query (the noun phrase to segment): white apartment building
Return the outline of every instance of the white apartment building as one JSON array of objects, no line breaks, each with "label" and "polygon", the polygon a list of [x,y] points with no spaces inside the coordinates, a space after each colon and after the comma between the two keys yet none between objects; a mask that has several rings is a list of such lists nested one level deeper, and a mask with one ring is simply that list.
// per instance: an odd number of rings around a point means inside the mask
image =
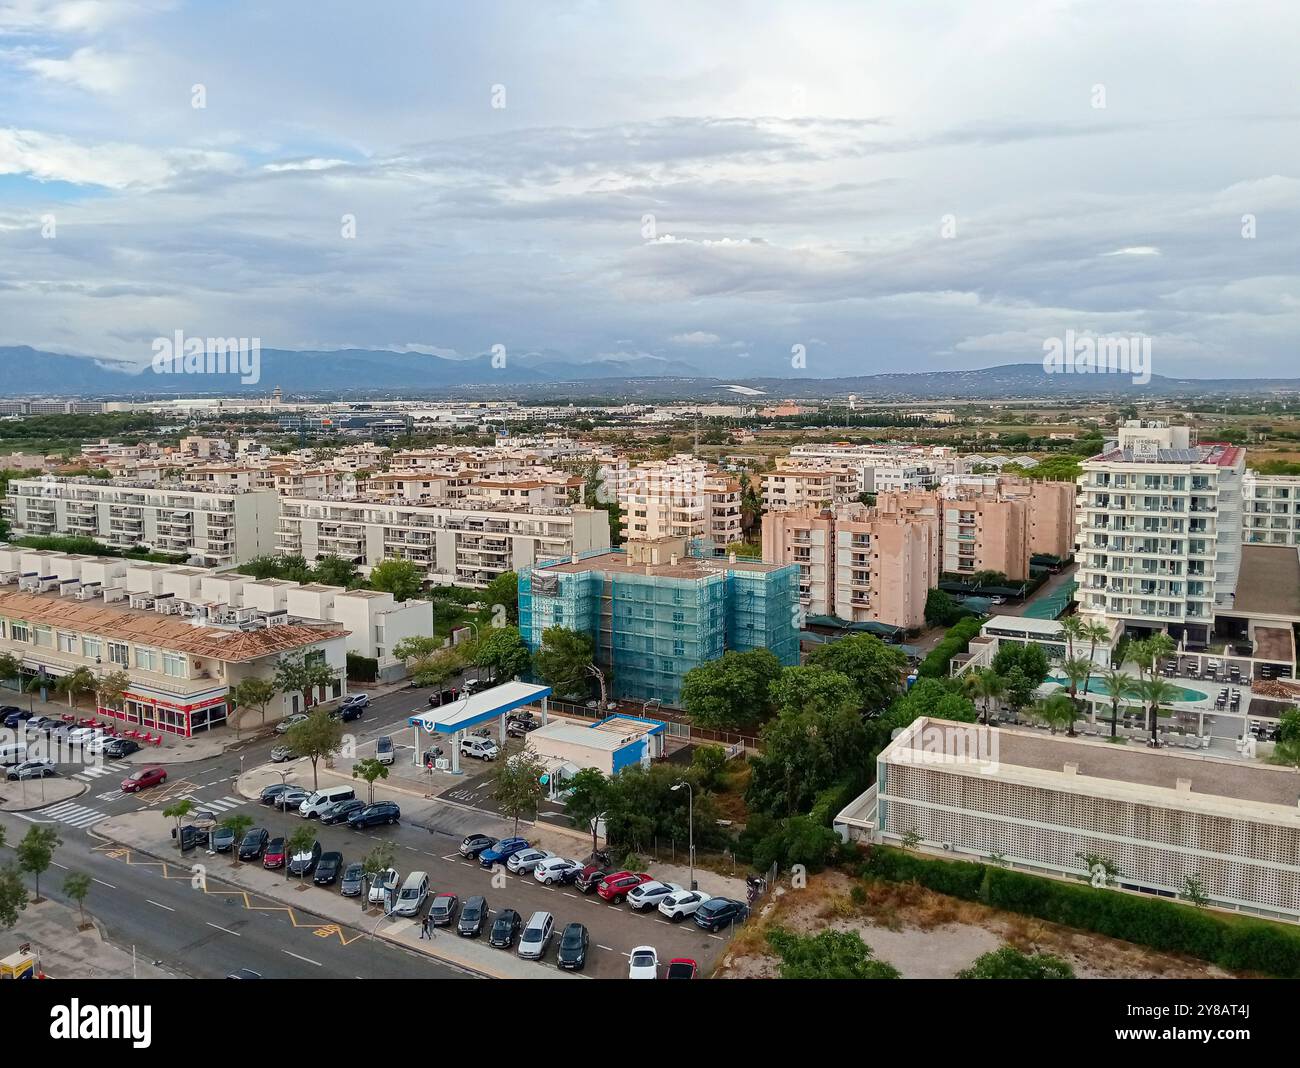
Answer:
[{"label": "white apartment building", "polygon": [[664,537],[684,537],[688,539],[710,539],[717,547],[743,540],[740,482],[729,474],[715,470],[703,461],[687,455],[679,455],[668,460],[645,462],[630,469],[627,491],[620,497],[623,536],[629,540],[653,540]]},{"label": "white apartment building", "polygon": [[1242,537],[1246,544],[1258,544],[1300,546],[1300,475],[1263,475],[1248,470],[1243,480]]},{"label": "white apartment building", "polygon": [[1241,559],[1241,516],[1245,450],[1221,443],[1197,443],[1189,428],[1131,421],[1120,428],[1118,442],[1083,464],[1077,513],[1078,587],[1075,595],[1081,614],[1104,621],[1116,636],[1129,629],[1141,634],[1162,630],[1194,647],[1208,643],[1216,609],[1232,609]]},{"label": "white apartment building", "polygon": [[420,563],[432,583],[483,587],[502,572],[515,571],[539,562],[609,548],[609,521],[605,511],[574,507],[548,508],[463,501],[441,503],[371,500],[328,500],[286,497],[281,500],[278,546],[280,553],[302,555],[310,562],[327,553],[352,559],[369,568],[386,559],[399,558]]},{"label": "white apartment building", "polygon": [[46,476],[11,480],[4,508],[13,536],[76,535],[92,538],[120,550],[140,545],[163,552],[187,555],[192,563],[210,567],[239,563],[275,551],[279,499],[273,490],[218,490],[185,483],[141,483]]},{"label": "white apartment building", "polygon": [[853,501],[863,492],[862,470],[842,461],[804,461],[785,464],[763,476],[764,507],[768,512],[820,507]]}]

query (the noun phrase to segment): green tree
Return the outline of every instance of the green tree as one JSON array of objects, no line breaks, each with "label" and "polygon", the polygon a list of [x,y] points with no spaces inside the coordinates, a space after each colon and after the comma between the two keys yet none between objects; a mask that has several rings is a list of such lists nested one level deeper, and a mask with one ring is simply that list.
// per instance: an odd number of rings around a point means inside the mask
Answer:
[{"label": "green tree", "polygon": [[597,830],[600,818],[608,806],[611,796],[610,781],[596,768],[584,768],[567,781],[568,792],[565,801],[565,811],[574,827],[588,829],[592,837],[592,853],[596,853],[598,846]]},{"label": "green tree", "polygon": [[[1109,643],[1111,637],[1109,628],[1103,623],[1099,621],[1085,622],[1080,634],[1081,639],[1089,642],[1088,662],[1090,666],[1090,673],[1095,660],[1096,647],[1100,644]],[[1088,694],[1092,676],[1090,674],[1084,678],[1084,694]]]},{"label": "green tree", "polygon": [[357,566],[352,561],[330,553],[319,558],[313,570],[313,576],[316,582],[326,585],[345,587],[351,586],[358,578]]},{"label": "green tree", "polygon": [[98,678],[90,668],[82,666],[60,677],[55,684],[55,690],[65,695],[67,699],[69,707],[74,707],[80,703],[81,697],[95,694],[98,684]]},{"label": "green tree", "polygon": [[[316,841],[316,833],[309,821],[302,821],[289,835],[286,844],[286,860],[285,867],[287,880],[289,875],[290,862],[296,855],[309,852],[312,848]],[[300,879],[303,873],[299,875]]]},{"label": "green tree", "polygon": [[418,598],[423,587],[424,572],[418,565],[408,560],[395,558],[383,560],[372,568],[369,579],[371,588],[378,591],[390,593],[398,602]]},{"label": "green tree", "polygon": [[40,902],[39,883],[40,876],[51,867],[54,850],[63,842],[52,829],[33,825],[15,848],[19,868],[34,877],[35,892],[34,901]]},{"label": "green tree", "polygon": [[354,765],[352,771],[352,777],[362,779],[367,783],[368,793],[368,803],[374,804],[374,784],[376,780],[387,780],[389,773],[389,767],[375,758],[365,758]]},{"label": "green tree", "polygon": [[396,659],[404,661],[418,660],[431,656],[444,650],[444,639],[434,636],[415,635],[402,639],[393,647],[393,654]]},{"label": "green tree", "polygon": [[[1093,661],[1082,657],[1072,657],[1065,660],[1060,668],[1065,676],[1068,684],[1069,698],[1077,711],[1079,706],[1077,697],[1079,684],[1084,683],[1089,679],[1093,666]],[[1072,737],[1074,733],[1072,724],[1069,733]]]},{"label": "green tree", "polygon": [[955,624],[967,611],[948,593],[937,588],[931,588],[928,593],[924,611],[924,619],[928,625],[949,627]]},{"label": "green tree", "polygon": [[957,680],[924,678],[918,680],[906,694],[900,696],[880,719],[880,727],[891,732],[905,727],[921,716],[972,723],[978,718],[974,704],[964,692],[964,686]]},{"label": "green tree", "polygon": [[382,842],[371,849],[362,860],[362,869],[366,884],[366,891],[360,896],[363,911],[368,905],[369,891],[379,873],[393,867],[395,856],[395,848],[391,843]]},{"label": "green tree", "polygon": [[993,670],[1007,678],[1013,669],[1019,669],[1030,685],[1031,691],[1041,685],[1047,677],[1050,661],[1046,651],[1039,643],[1030,642],[1023,645],[1007,643],[1001,645],[992,662]]},{"label": "green tree", "polygon": [[1141,679],[1133,685],[1133,692],[1147,708],[1148,727],[1150,731],[1149,747],[1159,747],[1159,713],[1162,708],[1181,697],[1181,688],[1153,674],[1151,677]]},{"label": "green tree", "polygon": [[1019,666],[1012,666],[1003,677],[1005,685],[1005,696],[1007,703],[1017,716],[1027,706],[1032,702],[1037,686],[1024,672]]},{"label": "green tree", "polygon": [[973,698],[983,703],[983,724],[988,725],[990,721],[991,704],[1006,694],[1006,680],[993,669],[978,669],[968,672],[965,678],[965,689]]},{"label": "green tree", "polygon": [[336,672],[321,655],[308,656],[301,653],[290,653],[282,656],[275,666],[274,685],[278,691],[285,693],[300,693],[304,698],[303,710],[310,710],[312,703],[316,689],[328,689],[336,680]]},{"label": "green tree", "polygon": [[78,905],[81,926],[85,928],[86,922],[84,904],[91,888],[91,877],[84,873],[72,871],[65,878],[63,885],[63,892]]},{"label": "green tree", "polygon": [[850,678],[841,673],[814,666],[791,666],[785,668],[772,685],[770,692],[773,701],[781,713],[811,711],[815,709],[857,711],[861,706],[859,691]]},{"label": "green tree", "polygon": [[955,978],[962,979],[1072,979],[1076,976],[1069,963],[1060,957],[1040,952],[1028,954],[1011,946],[1005,946],[997,950],[981,955],[968,968],[958,972]]},{"label": "green tree", "polygon": [[1133,688],[1136,681],[1131,675],[1119,668],[1111,668],[1101,673],[1100,680],[1106,691],[1111,708],[1110,726],[1111,730],[1110,735],[1112,739],[1117,737],[1117,725],[1120,702],[1125,698],[1136,696]]},{"label": "green tree", "polygon": [[683,676],[680,700],[692,723],[702,728],[732,730],[748,728],[763,721],[770,713],[772,684],[781,676],[783,669],[778,658],[766,648],[747,651],[726,651],[721,657],[698,664]]},{"label": "green tree", "polygon": [[[804,709],[797,706],[785,708],[762,728],[763,754],[753,759],[751,779],[745,797],[750,808],[778,818],[808,811],[820,792],[835,784],[862,778],[868,766],[869,738],[861,716],[853,704],[837,703],[821,704],[814,702]],[[838,676],[851,691],[853,685],[843,676]]]},{"label": "green tree", "polygon": [[1051,726],[1053,731],[1061,727],[1065,727],[1068,734],[1073,735],[1073,725],[1078,715],[1077,708],[1074,702],[1066,695],[1058,693],[1049,697],[1036,707],[1035,715]]},{"label": "green tree", "polygon": [[8,864],[0,868],[0,929],[9,929],[15,925],[21,911],[25,910],[28,902],[28,894],[19,871],[13,864]]},{"label": "green tree", "polygon": [[1083,639],[1085,624],[1083,618],[1076,614],[1072,614],[1062,617],[1058,622],[1060,632],[1066,643],[1066,660],[1073,659],[1075,655],[1074,643]]},{"label": "green tree", "polygon": [[508,679],[525,674],[529,669],[532,659],[529,649],[518,629],[514,627],[489,628],[475,645],[474,662],[477,666],[487,669],[491,680]]},{"label": "green tree", "polygon": [[95,690],[98,706],[120,712],[124,707],[127,693],[131,686],[131,679],[127,672],[115,669],[98,677]]},{"label": "green tree", "polygon": [[321,758],[332,758],[342,747],[344,724],[320,707],[309,713],[306,719],[294,724],[286,733],[285,742],[298,756],[310,758],[313,770],[313,790],[319,789],[318,776],[318,764]]},{"label": "green tree", "polygon": [[856,634],[816,647],[807,658],[808,665],[844,674],[857,686],[861,706],[872,711],[884,709],[900,692],[908,665],[906,655],[898,648],[887,644],[873,635]]},{"label": "green tree", "polygon": [[0,653],[0,682],[9,682],[20,678],[22,668],[21,661],[10,653]]},{"label": "green tree", "polygon": [[719,744],[702,744],[695,747],[692,757],[692,768],[697,771],[704,786],[711,789],[717,786],[728,760],[726,750]]},{"label": "green tree", "polygon": [[252,827],[255,822],[251,816],[240,813],[234,813],[229,815],[222,821],[221,826],[227,829],[233,834],[234,844],[232,848],[232,855],[236,864],[239,864],[239,845]]},{"label": "green tree", "polygon": [[178,851],[182,850],[181,830],[182,822],[195,808],[195,802],[188,798],[182,798],[162,810],[163,817],[174,819],[174,836]]},{"label": "green tree", "polygon": [[546,772],[545,764],[539,755],[527,749],[511,758],[502,760],[498,765],[493,780],[493,798],[502,816],[514,821],[513,833],[517,834],[520,819],[527,817],[536,818],[539,806],[546,792],[546,788],[541,781],[541,776]]},{"label": "green tree", "polygon": [[487,586],[483,592],[482,602],[491,607],[494,621],[497,617],[496,606],[501,606],[503,617],[502,622],[512,625],[518,625],[518,575],[511,570],[496,576]]},{"label": "green tree", "polygon": [[780,959],[779,974],[782,979],[899,979],[902,974],[890,964],[875,959],[873,952],[856,931],[823,930],[814,935],[800,935],[781,927],[775,927],[766,934],[767,943]]},{"label": "green tree", "polygon": [[259,711],[261,725],[265,727],[267,707],[280,692],[274,680],[250,676],[237,684],[231,693],[235,701],[238,717],[237,724],[242,727],[244,709]]},{"label": "green tree", "polygon": [[578,631],[559,626],[551,626],[542,631],[542,644],[534,656],[534,669],[544,682],[551,687],[557,697],[582,700],[589,691],[590,677],[589,669],[593,663],[594,647],[591,637]]}]

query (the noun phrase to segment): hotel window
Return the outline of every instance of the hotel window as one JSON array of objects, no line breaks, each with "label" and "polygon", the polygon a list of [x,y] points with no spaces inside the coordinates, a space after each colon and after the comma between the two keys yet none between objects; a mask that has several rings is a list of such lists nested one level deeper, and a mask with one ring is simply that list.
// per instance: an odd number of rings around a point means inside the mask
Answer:
[{"label": "hotel window", "polygon": [[171,653],[164,653],[162,657],[163,670],[166,675],[173,677],[182,678],[186,677],[188,672],[186,659],[183,655]]},{"label": "hotel window", "polygon": [[29,629],[26,623],[20,622],[14,622],[10,624],[10,637],[13,641],[20,642],[28,642],[30,639]]},{"label": "hotel window", "polygon": [[68,653],[75,653],[77,649],[77,639],[76,635],[62,632],[58,632],[57,637],[57,645],[58,651]]},{"label": "hotel window", "polygon": [[101,643],[99,639],[95,638],[83,637],[81,640],[82,655],[89,659],[99,659],[101,656]]},{"label": "hotel window", "polygon": [[109,642],[108,647],[109,661],[114,664],[124,667],[129,667],[129,647],[126,643]]},{"label": "hotel window", "polygon": [[135,666],[141,670],[152,671],[156,670],[157,659],[155,651],[151,649],[140,647],[135,647]]}]

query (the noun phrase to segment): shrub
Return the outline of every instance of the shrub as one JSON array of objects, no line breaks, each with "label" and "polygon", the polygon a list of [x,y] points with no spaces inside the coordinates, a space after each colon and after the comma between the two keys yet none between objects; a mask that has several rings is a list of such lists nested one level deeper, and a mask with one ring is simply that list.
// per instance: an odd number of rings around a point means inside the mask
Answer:
[{"label": "shrub", "polygon": [[368,682],[376,682],[378,675],[378,662],[376,658],[366,657],[354,652],[348,652],[346,656],[347,676],[349,681]]}]

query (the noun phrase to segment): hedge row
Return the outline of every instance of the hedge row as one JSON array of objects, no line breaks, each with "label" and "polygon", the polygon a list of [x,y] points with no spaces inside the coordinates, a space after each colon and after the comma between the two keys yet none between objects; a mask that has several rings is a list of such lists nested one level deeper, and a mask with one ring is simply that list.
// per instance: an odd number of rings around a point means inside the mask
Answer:
[{"label": "hedge row", "polygon": [[896,882],[915,882],[939,893],[1169,952],[1186,954],[1231,970],[1259,972],[1281,977],[1300,978],[1300,930],[1258,919],[1225,915],[1162,898],[1142,896],[1027,874],[990,864],[927,858],[889,847],[874,846],[860,872],[864,877]]},{"label": "hedge row", "polygon": [[957,622],[947,633],[944,638],[923,661],[919,669],[919,676],[931,678],[942,678],[947,677],[951,658],[967,650],[970,640],[979,633],[982,623],[981,619],[974,617],[968,617]]},{"label": "hedge row", "polygon": [[377,680],[378,674],[378,660],[349,651],[346,655],[347,676],[350,681],[367,682],[373,682]]}]

